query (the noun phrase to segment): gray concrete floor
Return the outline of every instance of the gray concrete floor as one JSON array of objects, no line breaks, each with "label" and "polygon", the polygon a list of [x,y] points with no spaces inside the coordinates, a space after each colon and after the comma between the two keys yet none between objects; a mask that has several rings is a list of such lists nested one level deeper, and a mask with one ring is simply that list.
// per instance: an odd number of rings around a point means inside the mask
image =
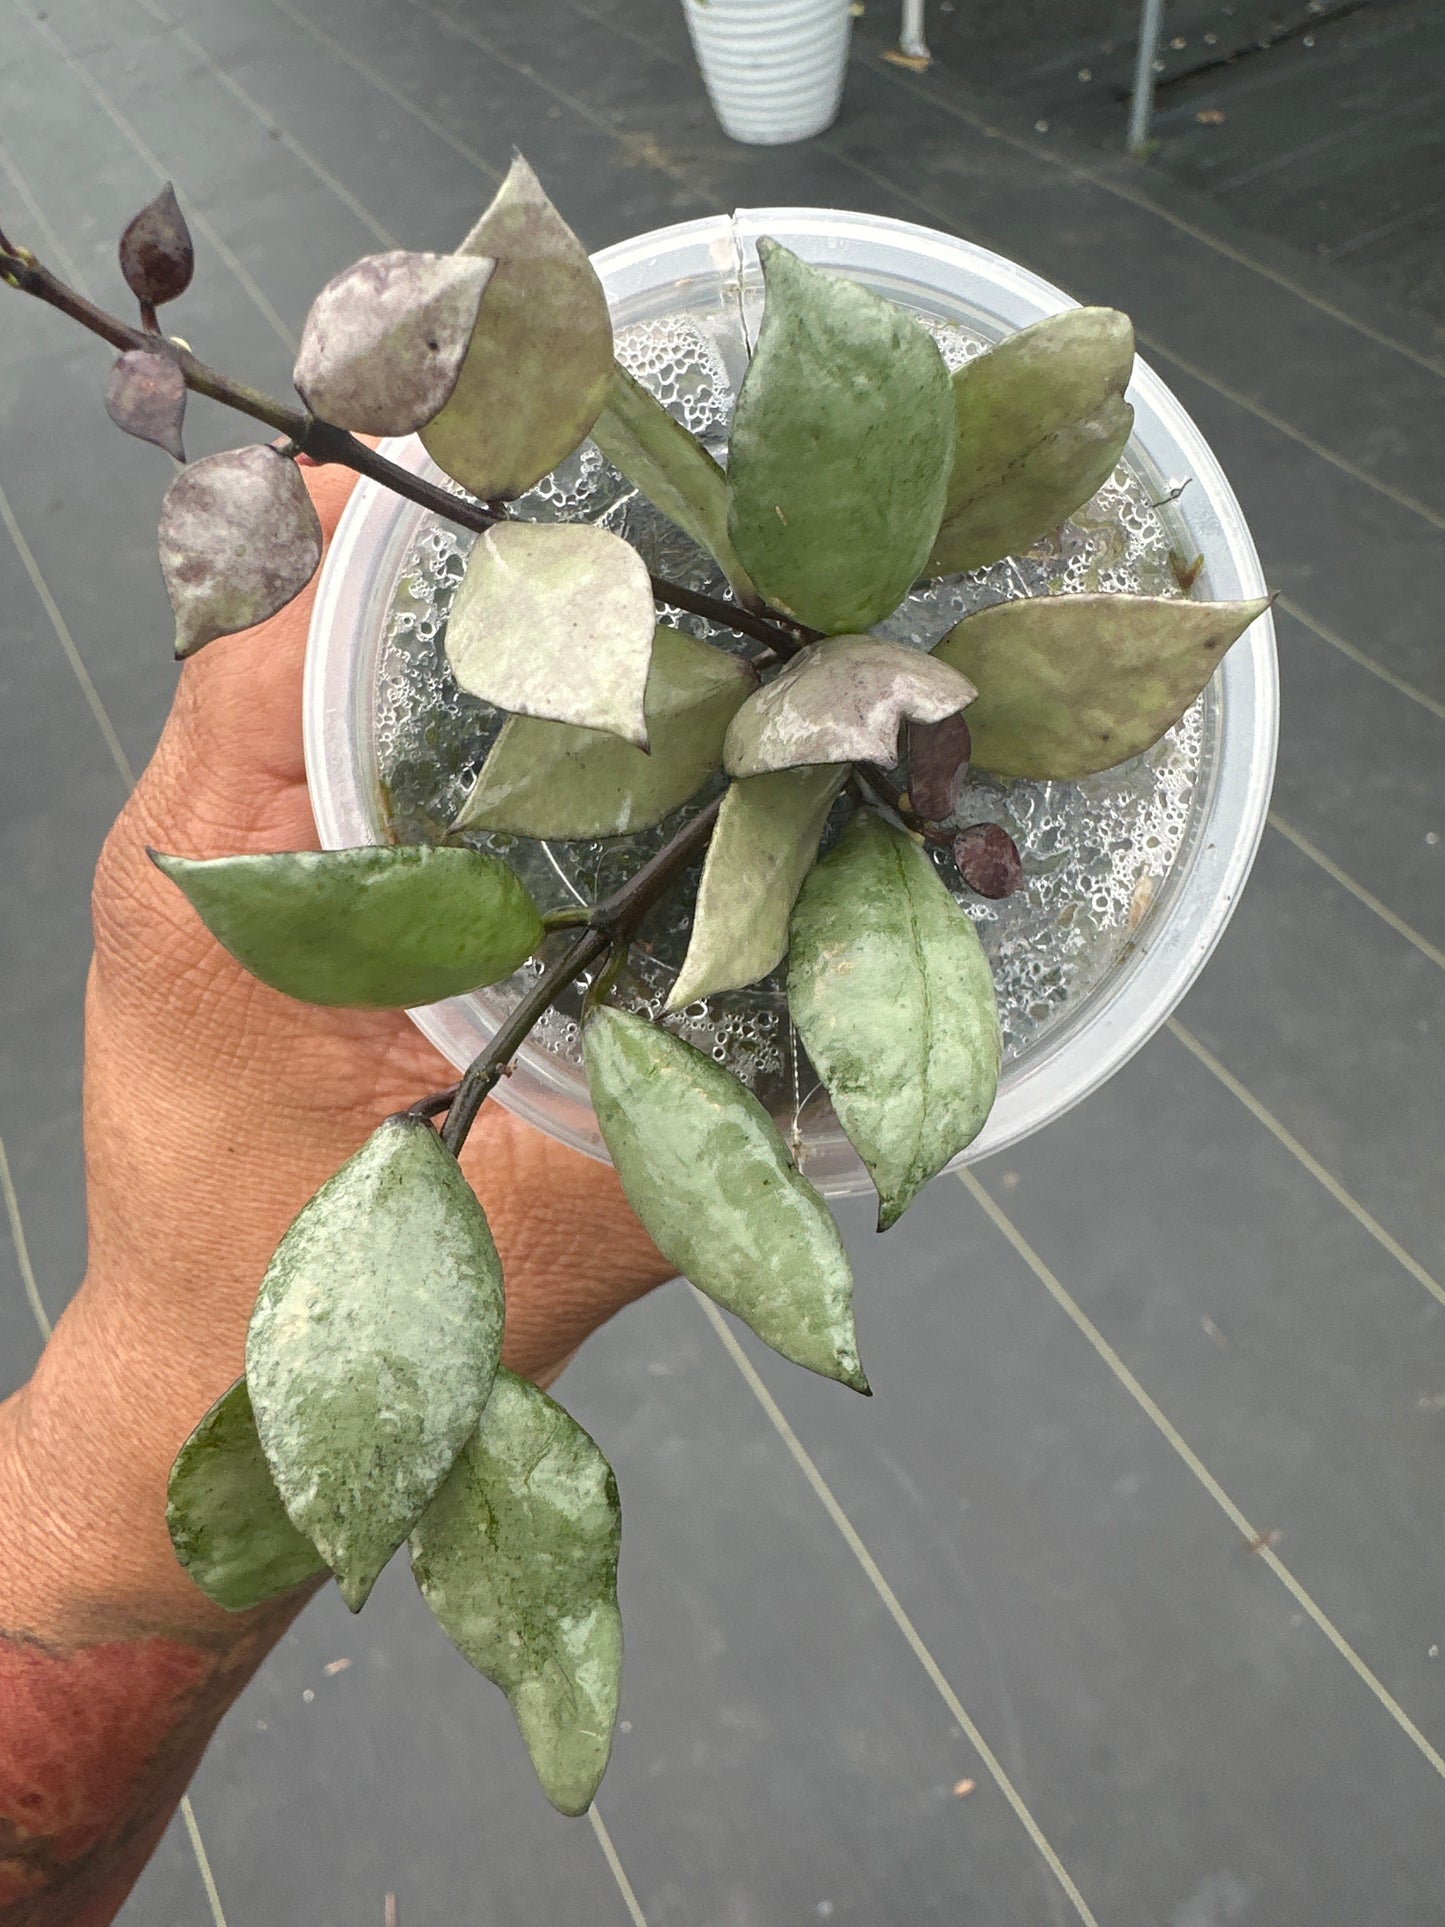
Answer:
[{"label": "gray concrete floor", "polygon": [[[778,1365],[675,1286],[615,1323],[568,1373],[565,1397],[614,1459],[627,1509],[628,1674],[618,1748],[593,1823],[559,1820],[537,1794],[504,1705],[472,1679],[395,1570],[359,1621],[326,1596],[305,1616],[223,1726],[192,1787],[196,1835],[178,1822],[123,1915],[127,1927],[383,1927],[391,1894],[398,1927],[779,1927],[792,1922],[1001,1927],[1418,1927],[1445,1921],[1445,1289],[1440,1282],[1445,686],[1441,628],[1440,338],[1426,324],[1193,194],[1089,151],[1042,143],[946,70],[913,77],[878,60],[888,22],[865,18],[841,121],[820,141],[773,152],[731,146],[710,120],[672,0],[533,0],[529,7],[367,0],[4,0],[0,191],[7,229],[112,298],[119,225],[170,174],[193,216],[204,266],[176,321],[209,358],[281,388],[308,299],[328,274],[384,239],[453,245],[519,144],[590,245],[734,204],[848,205],[933,223],[1007,251],[1084,298],[1121,304],[1233,476],[1281,601],[1285,726],[1275,816],[1229,935],[1177,1019],[1082,1109],[965,1181],[940,1181],[882,1246],[858,1207],[841,1214],[861,1271],[861,1331],[877,1396],[867,1406]],[[103,421],[104,356],[46,312],[14,300],[0,342],[0,784],[3,1188],[14,1239],[0,1251],[0,1390],[25,1377],[39,1345],[26,1282],[53,1315],[85,1264],[77,1085],[88,877],[105,826],[153,742],[173,684],[152,532],[167,465]],[[236,436],[196,407],[195,452]]]}]

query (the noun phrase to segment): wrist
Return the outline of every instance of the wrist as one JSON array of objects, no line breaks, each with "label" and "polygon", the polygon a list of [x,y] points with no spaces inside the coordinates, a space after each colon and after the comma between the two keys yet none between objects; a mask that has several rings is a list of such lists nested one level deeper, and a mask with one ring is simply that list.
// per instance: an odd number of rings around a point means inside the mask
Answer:
[{"label": "wrist", "polygon": [[88,1280],[62,1319],[29,1384],[0,1408],[0,1627],[29,1631],[42,1637],[87,1641],[158,1630],[226,1644],[242,1636],[254,1615],[232,1615],[215,1606],[196,1589],[174,1556],[165,1522],[166,1490],[171,1462],[189,1430],[239,1369],[225,1356],[195,1358],[151,1338],[144,1346],[131,1341],[117,1296]]}]

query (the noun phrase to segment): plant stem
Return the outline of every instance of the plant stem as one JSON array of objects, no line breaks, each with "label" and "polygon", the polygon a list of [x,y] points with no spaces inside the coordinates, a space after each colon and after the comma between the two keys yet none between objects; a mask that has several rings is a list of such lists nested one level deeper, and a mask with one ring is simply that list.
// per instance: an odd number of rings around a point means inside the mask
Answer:
[{"label": "plant stem", "polygon": [[[344,465],[456,524],[480,533],[506,519],[505,514],[418,477],[384,457],[346,431],[218,371],[168,337],[130,325],[95,305],[52,273],[26,249],[12,245],[0,233],[0,279],[46,303],[120,350],[170,354],[177,361],[189,389],[260,421],[286,435],[296,449],[319,463]],[[656,599],[757,639],[786,657],[794,654],[817,633],[779,617],[773,619],[652,574],[651,585]]]},{"label": "plant stem", "polygon": [[[538,1020],[572,982],[605,952],[623,949],[647,911],[656,903],[674,879],[706,845],[712,833],[721,803],[720,796],[680,829],[628,882],[592,910],[588,925],[527,992],[483,1052],[470,1065],[453,1094],[441,1135],[453,1155],[458,1154],[484,1101]],[[445,1093],[439,1093],[411,1108],[421,1115],[433,1115]]]},{"label": "plant stem", "polygon": [[567,986],[610,947],[610,938],[601,930],[590,928],[582,931],[527,992],[485,1049],[471,1064],[459,1084],[441,1133],[443,1141],[455,1156],[460,1152],[480,1107],[538,1020]]}]

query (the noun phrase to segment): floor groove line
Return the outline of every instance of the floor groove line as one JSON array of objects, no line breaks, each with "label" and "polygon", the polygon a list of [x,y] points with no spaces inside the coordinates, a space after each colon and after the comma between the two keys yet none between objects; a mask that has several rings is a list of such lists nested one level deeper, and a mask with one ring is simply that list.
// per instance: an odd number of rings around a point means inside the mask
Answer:
[{"label": "floor groove line", "polygon": [[637,1898],[608,1829],[595,1802],[588,1808],[588,1817],[593,1832],[611,1871],[629,1915],[631,1927],[648,1927],[645,1915]]},{"label": "floor groove line", "polygon": [[966,1169],[959,1174],[961,1182],[990,1221],[1039,1280],[1056,1303],[1246,1541],[1436,1773],[1445,1780],[1445,1759],[1375,1674],[1243,1512],[1015,1224],[989,1194],[973,1171]]},{"label": "floor groove line", "polygon": [[1170,1016],[1163,1026],[1237,1099],[1396,1262],[1438,1302],[1445,1306],[1445,1287],[1379,1223],[1276,1116],[1176,1017]]},{"label": "floor groove line", "polygon": [[1037,1852],[1085,1927],[1100,1927],[1094,1914],[999,1759],[981,1733],[822,1474],[752,1364],[720,1310],[699,1292],[693,1291],[694,1301],[721,1341],[744,1380],[830,1518],[951,1715],[978,1755],[981,1763],[1027,1833]]},{"label": "floor groove line", "polygon": [[505,177],[480,151],[453,134],[408,95],[344,46],[342,42],[310,20],[287,0],[269,0],[273,7],[309,34],[325,49],[345,64],[364,81],[393,102],[435,137],[475,168],[497,187]]},{"label": "floor groove line", "polygon": [[1445,953],[1392,910],[1379,898],[1360,884],[1274,809],[1267,816],[1268,825],[1374,915],[1407,941],[1438,968],[1445,969]]},{"label": "floor groove line", "polygon": [[135,0],[140,7],[167,30],[188,53],[203,66],[212,79],[227,92],[355,216],[384,249],[395,250],[401,245],[336,176],[245,88],[228,73],[212,53],[185,26],[167,14],[154,0]]}]

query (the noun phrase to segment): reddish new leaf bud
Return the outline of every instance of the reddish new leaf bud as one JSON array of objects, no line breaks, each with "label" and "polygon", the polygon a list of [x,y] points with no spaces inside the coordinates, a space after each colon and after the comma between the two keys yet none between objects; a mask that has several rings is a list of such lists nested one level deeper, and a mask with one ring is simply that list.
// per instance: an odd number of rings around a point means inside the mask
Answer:
[{"label": "reddish new leaf bud", "polygon": [[909,723],[907,735],[908,795],[914,812],[931,822],[942,821],[954,812],[967,774],[971,750],[970,730],[964,715],[960,712],[933,724]]},{"label": "reddish new leaf bud", "polygon": [[1021,859],[1015,842],[999,824],[979,823],[964,828],[955,839],[953,850],[954,860],[966,884],[979,895],[996,900],[1009,896],[1021,887],[1023,880]]},{"label": "reddish new leaf bud", "polygon": [[156,306],[177,298],[189,285],[194,269],[194,251],[190,233],[170,182],[158,195],[134,216],[122,233],[118,252],[121,270],[129,288],[141,302]]}]

